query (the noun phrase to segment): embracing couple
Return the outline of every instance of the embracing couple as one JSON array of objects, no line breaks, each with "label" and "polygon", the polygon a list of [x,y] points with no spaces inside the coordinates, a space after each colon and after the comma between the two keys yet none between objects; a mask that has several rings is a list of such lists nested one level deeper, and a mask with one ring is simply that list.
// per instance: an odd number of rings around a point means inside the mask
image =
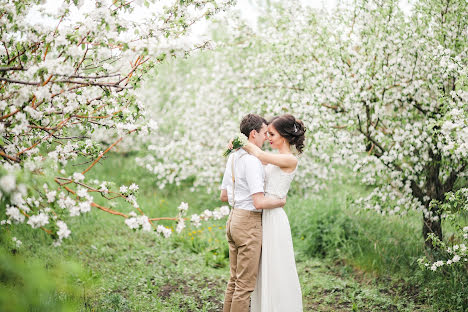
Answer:
[{"label": "embracing couple", "polygon": [[[302,311],[302,295],[296,268],[289,221],[283,208],[290,185],[296,171],[298,160],[293,151],[301,153],[304,145],[304,135],[306,130],[302,122],[290,114],[272,118],[270,122],[255,114],[249,114],[241,120],[240,130],[248,139],[247,145],[232,153],[228,159],[221,187],[221,201],[228,201],[232,208],[226,226],[226,232],[229,245],[230,277],[226,290],[223,312],[246,312],[250,311],[255,312],[291,312]],[[270,142],[272,148],[277,149],[280,153],[271,153],[260,150],[266,139]]]}]

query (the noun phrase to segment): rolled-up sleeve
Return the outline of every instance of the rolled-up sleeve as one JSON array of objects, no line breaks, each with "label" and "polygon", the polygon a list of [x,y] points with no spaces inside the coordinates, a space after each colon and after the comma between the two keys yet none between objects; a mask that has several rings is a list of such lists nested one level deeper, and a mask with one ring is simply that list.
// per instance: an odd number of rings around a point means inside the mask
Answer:
[{"label": "rolled-up sleeve", "polygon": [[227,189],[230,185],[232,188],[232,174],[231,163],[233,155],[234,154],[231,154],[228,159],[223,177],[221,187],[220,185],[220,190]]}]

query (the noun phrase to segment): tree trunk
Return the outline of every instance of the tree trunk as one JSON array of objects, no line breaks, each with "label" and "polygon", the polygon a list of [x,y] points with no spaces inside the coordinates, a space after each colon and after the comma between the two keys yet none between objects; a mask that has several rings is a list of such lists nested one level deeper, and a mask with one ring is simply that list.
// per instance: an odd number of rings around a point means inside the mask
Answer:
[{"label": "tree trunk", "polygon": [[438,219],[439,220],[431,220],[430,218],[426,218],[423,213],[423,235],[425,242],[426,249],[427,248],[433,250],[437,248],[432,245],[432,240],[428,239],[429,234],[433,233],[434,235],[442,241],[443,238],[441,220],[440,215]]},{"label": "tree trunk", "polygon": [[432,233],[442,241],[442,235],[441,214],[439,209],[436,205],[431,207],[431,201],[435,200],[440,204],[443,200],[444,196],[443,187],[439,179],[439,173],[441,160],[441,156],[439,153],[435,153],[430,148],[429,155],[432,160],[427,166],[426,194],[430,197],[429,201],[425,202],[426,209],[427,209],[432,213],[432,217],[437,216],[437,220],[432,220],[431,216],[427,217],[423,214],[423,238],[424,238],[426,247],[432,250],[437,249],[437,248],[433,246],[431,239],[428,240],[428,235]]}]

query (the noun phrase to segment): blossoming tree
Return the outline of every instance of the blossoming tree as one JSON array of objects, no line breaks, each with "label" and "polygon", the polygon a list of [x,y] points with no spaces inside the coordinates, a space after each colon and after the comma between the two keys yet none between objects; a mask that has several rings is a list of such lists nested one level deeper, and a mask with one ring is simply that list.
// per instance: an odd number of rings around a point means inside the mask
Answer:
[{"label": "blossoming tree", "polygon": [[[152,166],[151,157],[145,159],[145,166],[156,173],[172,170],[175,180],[196,174],[199,182],[209,184],[217,177],[210,165],[218,163],[213,153],[214,146],[224,146],[229,128],[234,134],[233,115],[237,121],[245,112],[252,111],[271,115],[289,112],[304,120],[308,129],[309,148],[300,163],[303,174],[299,179],[305,190],[326,177],[334,177],[331,173],[336,164],[350,166],[364,183],[373,187],[372,193],[360,201],[360,205],[384,215],[405,214],[410,210],[421,211],[423,220],[422,235],[428,248],[439,246],[447,252],[450,259],[427,264],[432,270],[443,264],[468,262],[467,251],[468,227],[461,222],[460,216],[468,210],[468,191],[466,184],[468,166],[467,17],[466,1],[440,1],[423,0],[415,2],[412,13],[406,16],[398,6],[398,1],[356,1],[331,13],[316,12],[293,1],[272,9],[254,33],[243,25],[234,27],[231,38],[192,71],[197,79],[189,80],[190,74],[171,77],[185,81],[183,90],[174,87],[172,102],[176,104],[178,120],[176,131],[183,131],[177,145],[154,146],[155,154],[166,154],[168,161],[158,159]],[[452,222],[455,229],[453,247],[443,242],[442,221]],[[205,155],[199,167],[190,172],[183,171],[199,155]],[[189,107],[177,104],[190,103]]]},{"label": "blossoming tree", "polygon": [[[413,13],[408,17],[399,10],[397,1],[358,1],[352,9],[344,12],[337,22],[341,27],[329,27],[326,54],[330,57],[320,59],[317,70],[320,74],[310,82],[314,92],[314,102],[324,107],[323,114],[335,123],[338,132],[355,133],[360,144],[346,145],[342,148],[352,151],[356,162],[354,170],[362,175],[365,183],[375,186],[374,191],[365,200],[365,206],[384,214],[404,213],[409,209],[422,210],[423,218],[422,234],[428,248],[443,243],[442,220],[455,220],[452,215],[458,215],[468,209],[468,191],[465,178],[468,172],[468,138],[467,47],[468,18],[466,14],[467,5],[465,1],[450,1],[442,2],[426,0],[414,3]],[[454,257],[447,262],[467,261],[466,238],[466,229],[458,222],[456,240],[461,244],[456,253],[452,248],[445,249]],[[383,207],[392,207],[386,212]]]},{"label": "blossoming tree", "polygon": [[[33,228],[40,228],[54,237],[56,245],[71,234],[62,216],[78,216],[94,207],[115,215],[123,216],[131,228],[155,229],[166,236],[170,234],[162,225],[157,227],[152,223],[161,219],[178,220],[178,229],[182,229],[187,206],[183,204],[179,207],[179,216],[172,218],[148,218],[136,201],[137,185],[123,186],[116,190],[109,189],[109,181],[87,180],[86,174],[102,157],[125,137],[133,133],[146,134],[158,126],[152,121],[144,118],[144,107],[137,98],[135,90],[148,71],[168,57],[184,55],[207,46],[207,40],[190,34],[194,25],[232,4],[232,0],[142,1],[147,8],[145,17],[136,19],[132,14],[136,6],[133,1],[107,0],[86,2],[91,8],[83,8],[83,1],[64,0],[56,12],[52,12],[40,0],[9,1],[0,4],[0,187],[0,199],[6,207],[6,219],[1,222],[3,227],[25,222]],[[92,193],[99,194],[108,199],[125,198],[140,215],[123,213],[98,204],[93,199]],[[118,138],[103,151],[90,134],[101,129],[108,130],[109,135],[117,133]],[[89,165],[86,169],[65,177],[62,167],[79,156],[87,160]],[[194,216],[195,223],[213,216],[213,212],[206,212],[202,217]],[[215,212],[215,217],[226,213],[225,208]],[[71,17],[75,12],[82,12],[78,20]],[[39,13],[43,22],[32,20]]]}]

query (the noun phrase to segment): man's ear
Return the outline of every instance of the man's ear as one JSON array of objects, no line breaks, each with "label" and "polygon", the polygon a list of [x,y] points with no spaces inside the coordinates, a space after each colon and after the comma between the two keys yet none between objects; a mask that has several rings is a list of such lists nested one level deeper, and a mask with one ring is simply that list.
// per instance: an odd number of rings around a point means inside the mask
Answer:
[{"label": "man's ear", "polygon": [[254,139],[257,133],[255,129],[253,129],[249,134],[249,140],[250,138]]}]

